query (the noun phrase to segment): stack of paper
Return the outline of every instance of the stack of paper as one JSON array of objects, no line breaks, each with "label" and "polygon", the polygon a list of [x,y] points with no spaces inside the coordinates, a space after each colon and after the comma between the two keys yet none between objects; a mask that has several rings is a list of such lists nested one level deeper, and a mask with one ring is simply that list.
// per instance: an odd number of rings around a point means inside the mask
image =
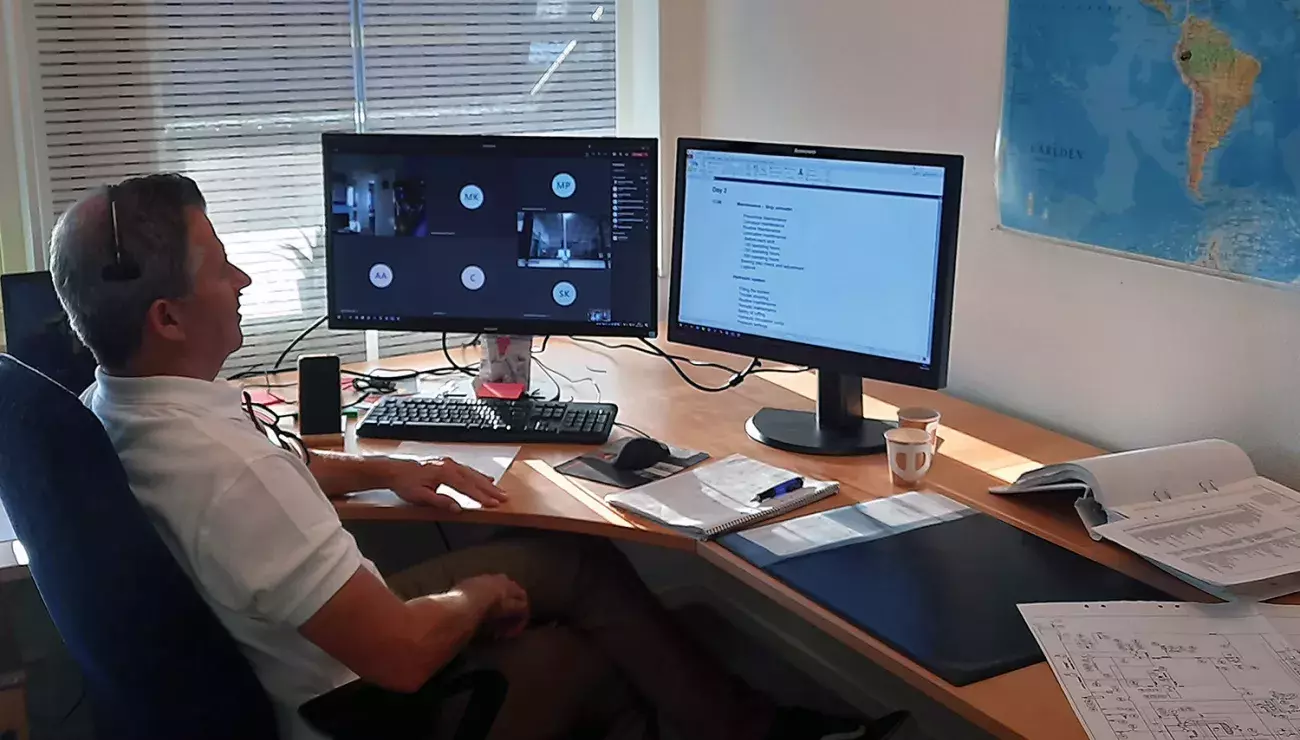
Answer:
[{"label": "stack of paper", "polygon": [[1094,740],[1180,740],[1232,738],[1300,738],[1300,606],[1115,602],[1111,603],[1020,605],[1020,610],[1087,733]]},{"label": "stack of paper", "polygon": [[1124,518],[1096,529],[1105,538],[1127,548],[1203,590],[1230,599],[1264,600],[1300,590],[1300,493],[1265,478],[1252,478],[1208,495],[1120,507],[1114,511]]},{"label": "stack of paper", "polygon": [[[644,517],[702,540],[747,527],[835,494],[840,484],[801,478],[790,472],[737,454],[624,492],[608,495],[605,501],[615,508]],[[802,488],[769,498],[760,495],[778,485],[793,480],[801,480]]]},{"label": "stack of paper", "polygon": [[[475,444],[434,444],[415,442],[402,442],[391,456],[397,458],[420,460],[429,460],[439,458],[448,458],[483,474],[499,484],[521,449],[519,446],[498,446]],[[402,506],[407,504],[391,490],[383,489],[360,492],[348,498],[351,501],[383,506]],[[463,509],[477,509],[483,507],[479,502],[445,484],[440,486],[437,492],[452,499]]]}]

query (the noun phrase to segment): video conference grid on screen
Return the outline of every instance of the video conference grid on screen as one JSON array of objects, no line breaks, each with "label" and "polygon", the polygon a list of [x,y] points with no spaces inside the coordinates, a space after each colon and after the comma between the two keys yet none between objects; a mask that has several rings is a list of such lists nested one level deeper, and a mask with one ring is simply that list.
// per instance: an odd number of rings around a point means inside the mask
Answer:
[{"label": "video conference grid on screen", "polygon": [[789,341],[923,364],[930,364],[937,281],[944,169],[933,167],[697,150],[688,151],[682,238],[680,321],[700,328]]},{"label": "video conference grid on screen", "polygon": [[520,144],[508,149],[444,142],[445,153],[379,153],[331,152],[329,179],[332,292],[336,317],[379,325],[413,319],[521,320],[640,327],[653,327],[652,277],[656,262],[647,209],[648,175],[654,159],[645,151],[572,151],[580,145],[560,141]]}]

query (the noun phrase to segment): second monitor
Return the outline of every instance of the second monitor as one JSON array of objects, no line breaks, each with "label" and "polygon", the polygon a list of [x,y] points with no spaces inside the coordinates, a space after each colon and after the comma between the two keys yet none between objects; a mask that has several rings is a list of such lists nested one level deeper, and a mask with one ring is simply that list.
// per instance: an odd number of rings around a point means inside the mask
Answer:
[{"label": "second monitor", "polygon": [[937,389],[946,383],[963,161],[961,156],[743,142],[682,139],[678,149],[674,246],[668,337],[670,341],[813,367],[819,371],[817,412],[763,408],[748,423],[747,430],[756,440],[781,449],[816,454],[858,454],[883,449],[886,422],[862,418],[862,377]]},{"label": "second monitor", "polygon": [[657,328],[657,142],[652,139],[434,135],[328,134],[323,137],[326,194],[329,325],[333,328],[487,333],[492,334],[654,336]]}]

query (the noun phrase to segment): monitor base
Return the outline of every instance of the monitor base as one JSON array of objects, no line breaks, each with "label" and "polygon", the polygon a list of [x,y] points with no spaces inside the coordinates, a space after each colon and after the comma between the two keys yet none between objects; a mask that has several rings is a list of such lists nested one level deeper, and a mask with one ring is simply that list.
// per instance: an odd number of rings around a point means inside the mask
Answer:
[{"label": "monitor base", "polygon": [[746,430],[750,437],[768,446],[797,453],[832,456],[846,456],[874,454],[885,451],[884,433],[897,425],[881,420],[863,418],[862,378],[824,369],[817,372],[818,392],[815,412],[767,408],[762,409],[747,421]]},{"label": "monitor base", "polygon": [[829,456],[853,456],[875,454],[885,450],[884,433],[895,426],[885,421],[870,419],[859,419],[860,424],[855,429],[847,428],[828,429],[818,426],[817,413],[773,408],[763,408],[746,422],[746,430],[750,437],[767,446],[796,453]]}]

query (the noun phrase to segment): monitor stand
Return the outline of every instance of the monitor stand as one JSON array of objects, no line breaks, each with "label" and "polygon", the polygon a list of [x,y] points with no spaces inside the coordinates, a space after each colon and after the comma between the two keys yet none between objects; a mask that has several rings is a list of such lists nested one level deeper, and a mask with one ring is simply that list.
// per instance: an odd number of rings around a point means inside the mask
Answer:
[{"label": "monitor stand", "polygon": [[815,412],[770,408],[763,408],[747,421],[746,430],[750,437],[767,446],[796,453],[833,456],[865,455],[881,452],[885,449],[884,433],[896,425],[885,421],[862,418],[862,378],[819,369],[818,374],[818,392]]}]

